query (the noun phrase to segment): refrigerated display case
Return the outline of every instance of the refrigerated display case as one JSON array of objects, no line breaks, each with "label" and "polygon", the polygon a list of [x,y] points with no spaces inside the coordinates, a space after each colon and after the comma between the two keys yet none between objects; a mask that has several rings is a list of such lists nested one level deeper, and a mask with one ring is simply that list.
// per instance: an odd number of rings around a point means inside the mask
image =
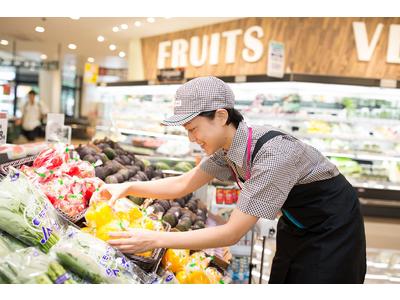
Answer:
[{"label": "refrigerated display case", "polygon": [[[284,81],[280,82],[253,82],[229,83],[236,97],[236,108],[242,112],[247,123],[251,125],[271,125],[279,128],[310,144],[319,150],[335,163],[341,171],[357,189],[363,205],[364,212],[381,216],[400,216],[400,128],[400,89],[352,85]],[[162,144],[168,142],[177,144],[169,150],[173,156],[177,148],[183,149],[188,140],[183,127],[165,127],[160,125],[161,120],[172,114],[174,94],[179,85],[139,85],[125,86],[120,83],[97,87],[97,101],[101,102],[103,108],[97,127],[98,131],[112,128],[122,134],[126,142],[131,143],[140,138],[157,140]],[[157,153],[154,149],[149,153]]]}]

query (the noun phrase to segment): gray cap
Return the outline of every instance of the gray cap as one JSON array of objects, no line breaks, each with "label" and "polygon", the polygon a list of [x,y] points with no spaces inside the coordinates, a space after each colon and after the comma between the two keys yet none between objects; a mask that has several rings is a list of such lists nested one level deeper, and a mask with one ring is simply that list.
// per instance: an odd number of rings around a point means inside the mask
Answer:
[{"label": "gray cap", "polygon": [[175,126],[182,125],[190,121],[202,112],[211,111],[223,108],[234,108],[234,95],[230,87],[225,82],[215,77],[209,76],[207,77],[199,77],[189,81],[178,88],[175,96],[174,109],[174,115],[163,121],[162,124],[169,126]]}]

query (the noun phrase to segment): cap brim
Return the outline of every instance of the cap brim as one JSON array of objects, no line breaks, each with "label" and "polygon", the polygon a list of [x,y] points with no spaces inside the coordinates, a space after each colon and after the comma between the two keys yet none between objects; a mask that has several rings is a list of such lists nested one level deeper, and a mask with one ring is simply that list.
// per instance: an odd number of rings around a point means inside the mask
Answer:
[{"label": "cap brim", "polygon": [[174,115],[169,118],[162,121],[161,124],[165,125],[166,126],[178,126],[183,125],[187,123],[200,114],[202,112],[197,112],[195,113]]}]

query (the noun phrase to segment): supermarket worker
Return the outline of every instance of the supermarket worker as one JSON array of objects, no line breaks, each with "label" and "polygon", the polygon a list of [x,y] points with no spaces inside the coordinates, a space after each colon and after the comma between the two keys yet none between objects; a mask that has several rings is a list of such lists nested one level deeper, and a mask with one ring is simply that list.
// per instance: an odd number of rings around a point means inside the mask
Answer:
[{"label": "supermarket worker", "polygon": [[112,201],[127,195],[164,199],[179,198],[192,192],[211,181],[214,177],[221,180],[236,180],[241,188],[238,203],[228,222],[222,225],[188,232],[158,232],[146,230],[110,234],[113,239],[109,243],[126,253],[139,253],[155,248],[173,248],[204,249],[234,245],[253,227],[259,218],[274,219],[281,213],[278,224],[276,252],[272,265],[269,283],[363,283],[366,271],[366,245],[363,219],[355,190],[333,164],[317,150],[288,134],[270,126],[248,126],[239,112],[234,109],[234,94],[228,85],[216,77],[200,77],[185,83],[177,90],[174,105],[174,115],[163,122],[164,125],[173,126],[183,125],[187,131],[190,141],[199,144],[208,156],[202,163],[189,172],[180,176],[145,182],[131,182],[105,185],[101,191]]}]

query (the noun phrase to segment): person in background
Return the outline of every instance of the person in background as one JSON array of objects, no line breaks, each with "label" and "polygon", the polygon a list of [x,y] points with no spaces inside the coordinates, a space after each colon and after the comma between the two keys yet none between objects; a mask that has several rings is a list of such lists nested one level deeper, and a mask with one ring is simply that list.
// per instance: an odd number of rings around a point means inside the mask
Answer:
[{"label": "person in background", "polygon": [[30,141],[34,141],[38,137],[41,135],[41,121],[46,113],[45,109],[40,101],[36,101],[36,97],[37,93],[32,89],[28,94],[28,101],[24,105],[22,109],[22,132],[25,137]]}]

